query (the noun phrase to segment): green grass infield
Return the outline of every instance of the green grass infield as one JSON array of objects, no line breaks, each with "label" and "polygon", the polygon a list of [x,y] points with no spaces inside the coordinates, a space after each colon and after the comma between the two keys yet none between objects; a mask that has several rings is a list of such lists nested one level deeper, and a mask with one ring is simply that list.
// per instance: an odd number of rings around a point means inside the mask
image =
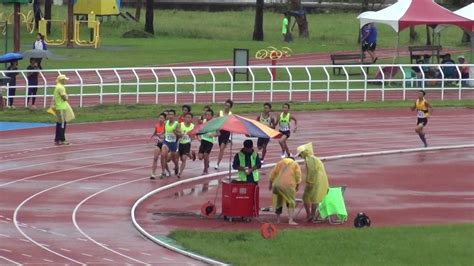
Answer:
[{"label": "green grass infield", "polygon": [[[75,123],[141,119],[156,119],[161,112],[168,109],[175,109],[178,114],[181,112],[181,105],[151,105],[139,104],[137,105],[100,105],[92,107],[74,108],[76,116]],[[373,102],[369,101],[367,102],[291,102],[291,112],[300,111],[314,111],[325,110],[348,109],[365,109],[388,108],[410,108],[414,101],[397,101]],[[17,109],[7,109],[0,113],[0,121],[9,122],[53,122],[52,116],[46,113],[46,109],[38,109],[34,110],[19,108]],[[431,100],[430,102],[434,108],[457,107],[474,108],[474,100]],[[233,112],[237,114],[254,113],[258,113],[263,110],[262,103],[246,104],[235,103]],[[205,105],[201,104],[192,105],[192,113],[197,116],[201,114],[202,110]],[[283,103],[272,103],[273,107],[273,112],[280,112]],[[223,104],[211,104],[211,107],[216,113],[223,108]]]},{"label": "green grass infield", "polygon": [[471,265],[474,260],[472,249],[474,245],[474,225],[469,223],[464,225],[448,225],[405,227],[366,228],[362,229],[344,228],[289,230],[280,230],[276,238],[267,241],[261,237],[259,231],[235,231],[229,232],[176,230],[169,236],[187,249],[212,258],[234,265]]}]

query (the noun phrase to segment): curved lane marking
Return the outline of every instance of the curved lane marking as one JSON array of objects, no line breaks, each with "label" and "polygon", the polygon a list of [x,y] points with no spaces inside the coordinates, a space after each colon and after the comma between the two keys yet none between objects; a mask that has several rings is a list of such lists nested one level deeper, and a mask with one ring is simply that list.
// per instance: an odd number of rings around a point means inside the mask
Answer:
[{"label": "curved lane marking", "polygon": [[[226,265],[225,263],[181,249],[156,238],[141,227],[137,221],[135,215],[137,207],[144,201],[150,197],[160,192],[185,184],[205,179],[222,176],[229,172],[220,172],[196,177],[169,184],[154,190],[146,194],[137,200],[132,207],[131,212],[132,223],[137,230],[143,235],[152,241],[162,246],[180,254],[190,257],[209,264]],[[320,157],[321,161],[328,161],[352,158],[364,157],[380,155],[385,155],[400,154],[418,152],[423,152],[444,150],[470,148],[474,148],[474,144],[444,146],[425,148],[416,148],[393,150],[370,152],[358,153]],[[263,165],[262,168],[268,168],[273,167],[277,164],[275,163]],[[302,163],[305,161],[301,160],[297,160],[298,163]],[[237,173],[234,169],[231,173]]]},{"label": "curved lane marking", "polygon": [[[13,221],[15,226],[20,233],[31,242],[43,249],[51,253],[70,261],[78,264],[85,265],[85,264],[73,259],[42,245],[30,237],[20,228],[18,220],[18,214],[21,208],[32,199],[44,193],[57,188],[60,187],[77,182],[94,178],[119,173],[147,168],[149,167],[140,166],[142,167],[137,167],[116,171],[109,172],[95,175],[82,178],[74,180],[54,186],[50,187],[35,194],[29,197],[19,204],[16,208],[13,215]],[[137,158],[128,161],[134,161],[143,160],[145,157],[141,158]]]}]

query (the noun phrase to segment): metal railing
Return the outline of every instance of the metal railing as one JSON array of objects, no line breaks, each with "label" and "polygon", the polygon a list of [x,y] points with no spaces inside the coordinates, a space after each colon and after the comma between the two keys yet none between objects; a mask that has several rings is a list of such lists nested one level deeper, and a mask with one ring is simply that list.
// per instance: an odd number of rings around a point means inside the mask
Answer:
[{"label": "metal railing", "polygon": [[[4,97],[22,100],[22,104],[27,108],[29,82],[27,75],[33,72],[39,72],[37,97],[41,99],[41,106],[48,107],[55,85],[55,79],[58,74],[66,74],[70,79],[67,84],[71,104],[81,106],[109,103],[123,104],[146,103],[162,104],[195,103],[212,103],[228,98],[242,102],[287,101],[350,101],[385,100],[389,99],[406,100],[408,93],[423,89],[429,92],[436,92],[436,97],[454,99],[473,98],[474,84],[474,65],[445,65],[437,64],[429,65],[389,64],[387,65],[310,65],[250,66],[246,67],[222,66],[157,67],[84,69],[65,69],[33,71],[22,70],[16,71],[0,71],[4,75],[13,72],[18,72],[16,86],[6,86]],[[235,69],[249,71],[248,80],[241,80],[248,75],[237,76],[237,80],[233,79]],[[466,66],[470,71],[470,78],[462,78],[461,70]],[[16,88],[16,96],[10,95],[9,88]],[[272,71],[276,67],[277,77],[272,77]]]}]

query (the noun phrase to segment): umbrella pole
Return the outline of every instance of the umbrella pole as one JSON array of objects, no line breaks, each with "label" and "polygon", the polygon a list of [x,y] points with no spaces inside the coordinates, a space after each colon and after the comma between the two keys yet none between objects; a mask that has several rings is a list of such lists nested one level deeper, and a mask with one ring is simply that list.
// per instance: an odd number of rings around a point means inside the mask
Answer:
[{"label": "umbrella pole", "polygon": [[233,137],[232,139],[233,134],[232,131],[230,137],[231,135],[230,147],[229,164],[229,169],[228,174],[229,182],[231,182],[231,177],[232,161],[232,155],[233,141]]}]

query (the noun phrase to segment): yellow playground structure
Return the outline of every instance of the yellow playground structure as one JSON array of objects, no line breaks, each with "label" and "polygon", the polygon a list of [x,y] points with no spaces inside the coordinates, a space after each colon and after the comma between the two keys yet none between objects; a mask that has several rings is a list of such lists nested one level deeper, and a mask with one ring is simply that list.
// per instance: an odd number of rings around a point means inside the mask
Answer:
[{"label": "yellow playground structure", "polygon": [[[26,29],[28,33],[33,33],[35,29],[35,25],[34,14],[32,10],[31,10],[25,15],[24,13],[20,12],[19,14],[21,18],[21,22],[25,24]],[[3,36],[4,35],[6,34],[6,26],[8,25],[12,25],[13,23],[13,17],[14,13],[6,14],[4,12],[0,12],[0,30]]]},{"label": "yellow playground structure", "polygon": [[79,15],[89,15],[92,11],[96,15],[100,16],[104,16],[119,15],[120,13],[121,1],[119,0],[75,0],[74,7],[74,14]]},{"label": "yellow playground structure", "polygon": [[[92,12],[87,15],[87,20],[76,20],[75,18],[74,25],[73,42],[79,46],[85,46],[97,48],[100,43],[100,22],[96,18],[95,14]],[[47,45],[53,46],[57,46],[64,45],[67,41],[67,25],[66,20],[46,20],[42,19],[39,23],[39,32],[44,36],[44,40]],[[51,27],[58,27],[61,33],[59,39],[50,39],[47,33],[47,22],[51,23]],[[85,40],[81,39],[81,30],[84,26],[81,27],[81,25],[86,25],[91,32],[91,37],[89,40]]]}]

